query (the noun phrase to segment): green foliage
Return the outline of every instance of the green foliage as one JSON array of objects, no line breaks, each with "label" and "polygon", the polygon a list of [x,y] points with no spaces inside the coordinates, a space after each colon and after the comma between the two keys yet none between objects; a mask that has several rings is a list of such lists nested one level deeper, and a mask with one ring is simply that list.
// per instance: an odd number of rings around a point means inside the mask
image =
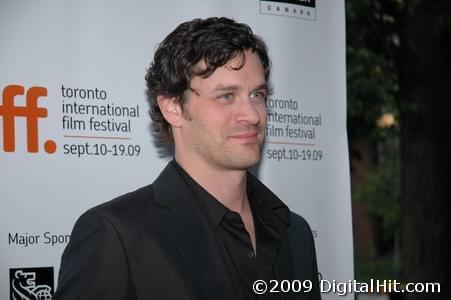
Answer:
[{"label": "green foliage", "polygon": [[393,257],[391,255],[387,255],[370,261],[362,260],[357,258],[355,264],[356,265],[355,272],[355,279],[359,282],[370,282],[371,279],[375,279],[384,280],[394,278],[393,274],[395,274],[395,269],[393,261]]},{"label": "green foliage", "polygon": [[[374,146],[370,154],[374,154],[364,177],[359,186],[353,186],[353,201],[365,203],[375,229],[377,256],[370,259],[355,257],[356,279],[363,281],[369,278],[399,278],[421,280],[432,278],[448,278],[449,270],[443,262],[448,251],[446,236],[441,233],[446,231],[446,213],[443,209],[450,196],[446,185],[448,156],[449,150],[442,143],[449,117],[449,96],[447,82],[451,61],[451,0],[346,0],[347,42],[348,125],[351,153],[358,155],[353,147],[355,141],[363,141]],[[396,117],[397,125],[391,128],[378,127],[376,121],[382,113],[391,113]],[[441,299],[450,299],[447,292],[437,296]],[[403,154],[400,158],[398,143],[402,145]],[[401,180],[403,184],[402,196],[399,189]],[[411,297],[416,299],[417,295],[406,295],[406,299]],[[418,233],[425,232],[420,240]],[[402,213],[403,223],[399,222]],[[423,149],[435,149],[428,152]]]},{"label": "green foliage", "polygon": [[347,75],[348,85],[348,127],[351,137],[355,138],[374,137],[378,129],[376,125],[378,118],[384,113],[390,113],[397,115],[397,108],[395,102],[395,95],[397,91],[397,77],[391,70],[390,62],[385,59],[370,49],[348,47],[347,53],[348,53]]},{"label": "green foliage", "polygon": [[[399,224],[400,210],[400,166],[399,149],[396,137],[387,138],[387,142],[379,145],[379,162],[372,171],[370,170],[365,182],[356,187],[353,196],[353,201],[359,202],[365,204],[371,217],[375,220],[380,223],[381,227],[379,231],[380,237],[380,242],[385,249],[387,244],[393,243],[395,233]],[[383,249],[379,249],[379,252],[384,252]],[[396,131],[393,129],[385,129],[387,130]],[[393,132],[389,135],[397,134]]]},{"label": "green foliage", "polygon": [[[365,140],[374,146],[373,167],[367,171],[366,178],[360,185],[353,188],[353,201],[365,203],[375,231],[375,241],[377,256],[370,260],[356,258],[356,279],[364,281],[374,278],[385,279],[395,277],[396,269],[394,261],[396,232],[399,225],[400,211],[400,168],[399,145],[399,52],[401,45],[399,25],[404,1],[386,0],[347,0],[346,4],[347,40],[347,75],[348,133],[351,141]],[[395,117],[397,124],[389,128],[376,125],[378,120],[384,113],[390,113]]]},{"label": "green foliage", "polygon": [[347,21],[347,68],[348,128],[349,134],[352,139],[366,138],[377,139],[379,129],[376,125],[377,119],[384,113],[391,113],[396,116],[398,115],[397,103],[396,99],[399,88],[396,60],[396,56],[400,43],[396,22],[402,2],[398,1],[384,1],[354,0],[346,2]]},{"label": "green foliage", "polygon": [[354,202],[362,203],[366,206],[370,220],[372,221],[374,232],[376,256],[371,259],[365,259],[356,257],[355,266],[356,280],[366,281],[370,278],[379,279],[396,278],[398,270],[398,266],[395,262],[396,253],[399,249],[396,248],[400,223],[400,166],[398,130],[395,126],[394,128],[387,128],[379,131],[378,162],[373,169],[369,170],[363,183],[354,188],[352,197]]}]

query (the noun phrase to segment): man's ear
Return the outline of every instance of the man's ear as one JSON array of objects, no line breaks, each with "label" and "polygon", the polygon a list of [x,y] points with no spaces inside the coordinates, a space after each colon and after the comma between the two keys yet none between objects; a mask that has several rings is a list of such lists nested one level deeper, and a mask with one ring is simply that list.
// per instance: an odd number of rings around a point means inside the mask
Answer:
[{"label": "man's ear", "polygon": [[163,96],[159,95],[161,96],[157,96],[157,102],[161,112],[168,123],[173,127],[180,127],[182,123],[182,112],[181,105],[177,99],[176,97],[167,97]]}]

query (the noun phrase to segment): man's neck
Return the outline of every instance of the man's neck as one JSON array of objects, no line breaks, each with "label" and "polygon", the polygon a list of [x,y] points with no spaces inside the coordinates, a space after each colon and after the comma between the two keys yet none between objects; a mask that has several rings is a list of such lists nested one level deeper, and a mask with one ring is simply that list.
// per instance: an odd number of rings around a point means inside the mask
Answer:
[{"label": "man's neck", "polygon": [[250,209],[249,202],[247,196],[247,177],[246,170],[227,170],[213,167],[201,160],[188,160],[182,159],[176,155],[175,159],[180,166],[201,186],[212,195],[227,208],[240,214],[244,213]]}]

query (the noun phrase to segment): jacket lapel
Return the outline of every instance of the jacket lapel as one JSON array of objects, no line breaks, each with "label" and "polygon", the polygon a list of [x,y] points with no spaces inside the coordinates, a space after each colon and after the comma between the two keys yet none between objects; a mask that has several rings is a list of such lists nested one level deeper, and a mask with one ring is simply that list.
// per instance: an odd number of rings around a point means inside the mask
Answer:
[{"label": "jacket lapel", "polygon": [[159,231],[162,244],[171,255],[175,265],[180,271],[189,280],[195,295],[208,297],[220,290],[232,290],[225,266],[220,254],[214,231],[196,206],[194,195],[181,178],[174,166],[169,163],[153,184],[154,192],[154,203],[161,208],[161,219],[158,223],[162,226]]},{"label": "jacket lapel", "polygon": [[253,176],[254,175],[248,174],[248,193],[252,190],[251,197],[260,201],[264,198],[263,204],[270,208],[267,214],[262,215],[263,219],[266,224],[273,224],[274,228],[277,233],[272,234],[281,241],[277,258],[275,274],[280,280],[285,279],[294,279],[294,268],[292,262],[293,253],[292,252],[292,246],[288,230],[291,220],[291,216],[288,207],[270,190],[262,183]]},{"label": "jacket lapel", "polygon": [[282,226],[278,226],[282,242],[279,250],[278,259],[277,257],[276,275],[280,281],[286,279],[291,280],[296,279],[294,275],[294,268],[292,263],[292,259],[293,255],[291,242],[286,225],[280,224]]}]

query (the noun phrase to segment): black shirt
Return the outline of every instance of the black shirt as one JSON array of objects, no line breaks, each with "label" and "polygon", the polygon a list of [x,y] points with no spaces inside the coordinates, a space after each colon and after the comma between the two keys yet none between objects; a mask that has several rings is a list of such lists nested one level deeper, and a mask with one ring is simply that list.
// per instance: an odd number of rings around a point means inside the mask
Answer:
[{"label": "black shirt", "polygon": [[247,180],[247,191],[253,215],[256,241],[256,253],[254,252],[249,235],[239,214],[227,208],[189,176],[177,162],[173,159],[172,164],[188,187],[195,195],[195,204],[205,217],[208,223],[214,231],[224,264],[240,295],[243,295],[243,299],[255,299],[259,298],[272,299],[279,299],[279,294],[268,294],[264,297],[256,295],[252,289],[253,282],[258,279],[268,280],[277,279],[276,259],[281,241],[280,235],[273,223],[273,208],[281,209],[289,216],[289,209],[279,200],[269,202],[252,188],[256,179],[249,173]]}]

